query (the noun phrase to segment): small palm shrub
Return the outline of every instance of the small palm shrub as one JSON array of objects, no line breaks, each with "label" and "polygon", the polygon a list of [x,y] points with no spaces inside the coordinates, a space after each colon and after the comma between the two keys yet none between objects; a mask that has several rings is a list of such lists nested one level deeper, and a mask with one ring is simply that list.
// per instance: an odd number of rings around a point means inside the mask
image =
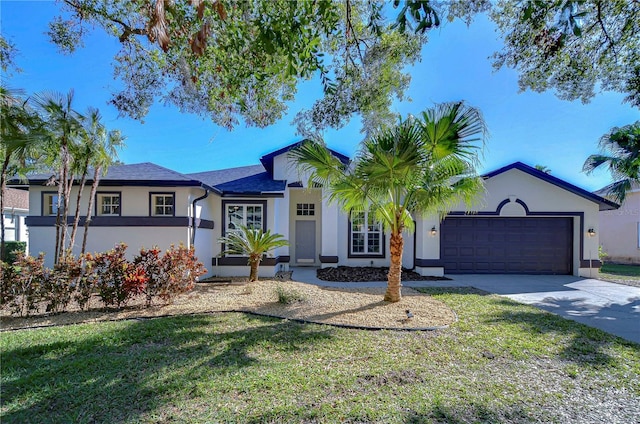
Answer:
[{"label": "small palm shrub", "polygon": [[226,246],[226,248],[221,255],[234,254],[247,255],[250,268],[249,282],[257,281],[259,265],[264,255],[275,248],[288,245],[288,241],[284,239],[282,235],[278,234],[271,234],[269,229],[265,232],[261,229],[251,229],[244,226],[240,226],[240,231],[229,233],[226,237],[221,237],[218,241]]}]

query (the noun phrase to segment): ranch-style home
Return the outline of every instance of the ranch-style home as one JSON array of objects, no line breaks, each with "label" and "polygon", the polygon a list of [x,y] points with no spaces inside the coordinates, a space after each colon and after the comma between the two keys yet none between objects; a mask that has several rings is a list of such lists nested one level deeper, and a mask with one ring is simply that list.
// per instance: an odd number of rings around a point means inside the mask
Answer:
[{"label": "ranch-style home", "polygon": [[[384,266],[389,264],[387,237],[381,226],[365,213],[350,217],[333,204],[327,204],[320,187],[307,187],[288,157],[289,151],[300,144],[295,143],[261,157],[258,165],[189,174],[182,174],[151,163],[112,166],[100,182],[88,240],[88,251],[105,251],[122,241],[128,244],[130,256],[142,246],[166,248],[171,244],[195,245],[197,255],[207,268],[209,275],[227,276],[248,274],[247,258],[235,256],[220,257],[221,247],[218,238],[228,232],[237,231],[240,225],[263,228],[282,235],[291,242],[289,246],[279,248],[263,261],[260,268],[260,276],[270,276],[291,266]],[[436,216],[416,217],[416,232],[406,236],[403,265],[423,275],[441,276],[446,273],[503,273],[597,275],[598,266],[599,212],[616,209],[617,204],[522,163],[517,162],[484,175],[486,190],[482,204],[475,213],[465,213],[463,209],[451,211],[442,222]],[[28,219],[31,254],[53,251],[56,195],[55,187],[43,186],[49,175],[38,175],[29,179],[30,213]],[[80,210],[86,210],[89,193],[88,187]],[[347,164],[349,158],[332,150],[335,156]],[[50,266],[53,255],[48,253],[47,259]]]}]

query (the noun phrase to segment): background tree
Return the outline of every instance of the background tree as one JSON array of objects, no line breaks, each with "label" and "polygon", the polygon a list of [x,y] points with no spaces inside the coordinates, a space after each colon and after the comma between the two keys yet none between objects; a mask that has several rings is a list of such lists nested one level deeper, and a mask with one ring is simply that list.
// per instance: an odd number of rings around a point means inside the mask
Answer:
[{"label": "background tree", "polygon": [[543,172],[549,174],[551,173],[551,169],[546,166],[546,165],[537,164],[533,167],[538,170]]},{"label": "background tree", "polygon": [[4,211],[4,203],[7,178],[16,176],[24,178],[27,172],[36,169],[35,159],[39,156],[40,152],[38,145],[42,123],[38,116],[30,106],[28,100],[22,97],[22,93],[16,90],[11,90],[0,86],[0,156],[2,160],[2,167],[0,177],[1,194],[0,199],[0,258],[4,258],[5,240]]},{"label": "background tree", "polygon": [[613,91],[626,94],[625,101],[636,107],[640,107],[640,15],[640,2],[625,0],[585,0],[511,1],[501,0],[491,9],[490,16],[497,25],[504,41],[504,49],[494,55],[494,67],[499,68],[506,66],[518,71],[520,89],[541,92],[553,89],[559,98],[567,100],[579,99],[586,103],[595,96],[596,90]]},{"label": "background tree", "polygon": [[207,115],[218,125],[231,128],[242,120],[245,124],[263,127],[281,119],[286,109],[285,102],[293,99],[299,81],[320,75],[327,101],[315,105],[303,118],[311,120],[311,127],[341,126],[353,113],[360,113],[367,125],[375,126],[380,119],[389,119],[388,109],[394,97],[401,98],[410,78],[405,68],[419,58],[423,35],[399,31],[383,21],[383,1],[349,0],[341,1],[325,0],[292,2],[288,0],[214,1],[190,0],[157,0],[150,3],[131,0],[100,1],[92,0],[65,0],[61,2],[63,14],[51,22],[49,35],[62,51],[69,53],[81,46],[83,36],[96,26],[118,38],[122,48],[114,58],[114,74],[124,83],[124,89],[114,95],[111,101],[123,115],[142,119],[156,98],[174,104],[184,111]]},{"label": "background tree", "polygon": [[607,167],[614,182],[604,189],[617,202],[622,203],[626,197],[626,193],[635,186],[640,185],[640,120],[632,124],[620,128],[615,127],[600,139],[599,145],[601,153],[589,156],[584,164],[583,169],[588,174],[599,168]]},{"label": "background tree", "polygon": [[414,221],[419,215],[436,214],[442,217],[460,201],[470,205],[483,189],[482,179],[477,175],[478,155],[478,143],[486,133],[486,126],[478,110],[460,103],[448,103],[439,105],[422,113],[419,118],[411,116],[393,127],[380,130],[364,141],[361,149],[350,165],[345,165],[332,155],[322,143],[308,142],[290,154],[298,163],[302,172],[309,174],[309,186],[315,183],[321,184],[330,202],[337,202],[344,211],[351,214],[367,211],[390,232],[390,262],[387,290],[383,300],[394,302],[401,300],[401,272],[403,249],[403,230],[414,231]]},{"label": "background tree", "polygon": [[218,242],[225,245],[225,249],[221,255],[234,254],[247,255],[250,268],[249,282],[253,282],[258,280],[258,273],[259,265],[264,254],[278,247],[285,246],[289,244],[280,234],[271,234],[269,229],[265,232],[261,229],[252,229],[244,226],[240,226],[240,231],[228,233],[226,236],[219,238]]}]

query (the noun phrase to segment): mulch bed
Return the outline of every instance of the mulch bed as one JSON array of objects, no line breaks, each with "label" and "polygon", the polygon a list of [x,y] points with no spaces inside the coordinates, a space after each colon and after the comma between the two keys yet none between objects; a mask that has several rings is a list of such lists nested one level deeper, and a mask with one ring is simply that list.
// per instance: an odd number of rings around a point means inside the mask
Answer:
[{"label": "mulch bed", "polygon": [[[317,276],[320,280],[338,282],[358,282],[387,281],[388,267],[357,267],[339,266],[320,269],[317,270]],[[402,269],[401,281],[441,281],[450,279],[445,277],[423,276],[413,271]]]}]

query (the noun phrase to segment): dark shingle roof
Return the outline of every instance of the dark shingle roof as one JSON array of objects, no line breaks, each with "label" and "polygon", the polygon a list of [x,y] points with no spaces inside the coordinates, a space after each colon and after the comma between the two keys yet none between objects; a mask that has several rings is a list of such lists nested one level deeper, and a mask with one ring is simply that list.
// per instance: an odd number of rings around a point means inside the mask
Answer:
[{"label": "dark shingle roof", "polygon": [[29,210],[29,191],[25,190],[16,189],[7,187],[5,192],[4,205],[4,209],[14,209]]},{"label": "dark shingle roof", "polygon": [[[100,185],[105,186],[127,185],[160,186],[164,185],[171,186],[202,186],[201,181],[169,169],[149,162],[144,163],[123,165],[114,165],[108,168],[108,173],[100,178]],[[41,184],[47,181],[51,176],[51,174],[36,174],[28,176],[29,184]],[[89,171],[89,176],[93,176],[93,171]],[[88,178],[88,183],[91,183],[92,178]]]},{"label": "dark shingle roof", "polygon": [[286,182],[281,180],[273,180],[261,164],[249,166],[212,171],[188,174],[189,177],[197,179],[210,186],[214,187],[219,190],[224,194],[258,194],[284,191]]}]

